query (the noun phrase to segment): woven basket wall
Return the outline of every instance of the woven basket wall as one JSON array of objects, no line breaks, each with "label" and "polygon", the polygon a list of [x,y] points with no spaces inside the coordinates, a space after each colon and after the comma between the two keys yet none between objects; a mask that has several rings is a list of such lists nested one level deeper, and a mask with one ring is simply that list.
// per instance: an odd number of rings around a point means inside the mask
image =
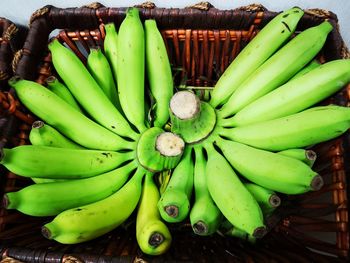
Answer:
[{"label": "woven basket wall", "polygon": [[[174,241],[171,250],[164,255],[156,258],[144,256],[138,248],[135,237],[134,221],[131,217],[129,227],[120,228],[92,241],[76,245],[62,245],[41,236],[40,227],[51,218],[36,218],[23,215],[18,212],[1,210],[0,217],[0,250],[5,262],[10,258],[24,262],[178,262],[332,262],[347,261],[349,253],[348,198],[349,158],[350,154],[349,133],[331,141],[317,145],[313,148],[319,156],[314,168],[324,179],[326,184],[320,191],[284,198],[284,204],[270,220],[269,225],[272,229],[268,235],[255,245],[233,238],[227,238],[217,235],[210,237],[200,237],[193,235],[188,223],[171,226]],[[277,14],[259,5],[253,5],[233,10],[218,10],[207,3],[203,3],[183,9],[172,9],[156,8],[151,2],[139,6],[142,19],[154,18],[162,32],[173,68],[182,68],[179,79],[187,78],[187,84],[197,86],[213,86],[228,65],[261,28]],[[86,7],[62,9],[51,6],[47,6],[37,11],[31,18],[29,32],[16,67],[16,74],[23,78],[33,80],[43,84],[47,77],[55,74],[47,47],[50,33],[56,29],[60,30],[54,37],[65,43],[85,62],[90,46],[102,46],[105,33],[103,24],[114,22],[118,28],[125,15],[126,8],[107,8],[97,3]],[[15,99],[14,91],[0,93],[3,98],[1,102],[5,118],[12,121],[6,122],[1,132],[7,147],[29,143],[28,136],[31,124],[36,118]],[[298,26],[297,32],[319,24],[327,18],[335,28],[330,34],[324,47],[317,58],[322,62],[348,57],[348,53],[338,29],[337,15],[324,10],[305,10],[305,14]],[[1,170],[1,193],[20,189],[29,184],[29,180]],[[326,100],[322,104],[332,103],[349,106],[350,85],[334,95]]]}]

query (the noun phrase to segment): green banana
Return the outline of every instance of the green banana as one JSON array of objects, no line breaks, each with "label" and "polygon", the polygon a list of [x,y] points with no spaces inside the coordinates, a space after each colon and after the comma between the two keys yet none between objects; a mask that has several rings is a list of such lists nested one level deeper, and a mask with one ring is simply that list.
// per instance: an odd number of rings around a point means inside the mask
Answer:
[{"label": "green banana", "polygon": [[167,226],[161,221],[161,218],[157,207],[157,203],[160,198],[160,195],[158,189],[153,180],[153,173],[147,173],[144,181],[142,193],[138,210],[136,220],[136,235],[139,246],[144,253],[151,255],[157,255],[164,254],[169,248],[172,242],[172,238]]},{"label": "green banana", "polygon": [[245,183],[244,185],[253,196],[260,206],[262,210],[264,216],[269,212],[276,208],[276,207],[280,206],[281,202],[280,198],[274,191],[253,183]]},{"label": "green banana", "polygon": [[293,33],[296,28],[298,22],[304,13],[300,8],[295,7],[281,13],[274,18],[265,26],[261,30],[247,45],[238,55],[224,72],[216,84],[211,96],[210,104],[215,108],[225,103],[242,82],[248,77],[274,53]]},{"label": "green banana", "polygon": [[298,72],[289,80],[292,80],[304,75],[314,69],[315,69],[321,65],[317,60],[312,60],[311,62]]},{"label": "green banana", "polygon": [[127,137],[136,140],[137,136],[136,134],[121,114],[114,106],[96,82],[84,65],[72,51],[65,47],[56,39],[49,44],[48,47],[52,55],[52,62],[59,75],[79,103],[96,121],[109,130],[119,135]]},{"label": "green banana", "polygon": [[156,127],[152,127],[141,134],[140,138],[137,145],[137,157],[139,162],[143,167],[152,172],[157,172],[161,171],[175,168],[182,156],[185,145],[184,141],[178,136],[174,134],[169,132],[165,132],[160,128]]},{"label": "green banana", "polygon": [[14,88],[20,100],[28,109],[42,120],[51,125],[64,135],[79,144],[87,148],[103,150],[110,150],[135,149],[135,143],[127,141],[92,121],[81,113],[77,111],[71,106],[52,92],[36,82],[24,80],[14,76],[9,82],[10,86]]},{"label": "green banana", "polygon": [[4,195],[3,202],[4,207],[8,209],[16,209],[25,214],[33,216],[49,216],[56,215],[68,209],[98,201],[111,195],[124,185],[127,180],[129,175],[137,166],[137,162],[132,162],[122,167],[103,174],[84,179],[71,180],[67,180],[63,182],[57,182],[37,184],[31,185],[21,189],[20,191],[7,193]]},{"label": "green banana", "polygon": [[80,107],[71,93],[67,87],[63,84],[54,76],[50,76],[45,80],[48,86],[49,90],[50,90],[69,104],[77,110],[82,113],[83,113]]},{"label": "green banana", "polygon": [[232,128],[218,128],[217,131],[222,137],[258,148],[273,151],[280,151],[293,148],[300,148],[312,145],[338,137],[350,128],[350,109],[346,107],[336,106],[322,106],[313,108],[288,116],[276,119],[240,127]]},{"label": "green banana", "polygon": [[174,170],[170,180],[165,191],[162,195],[158,203],[158,207],[161,217],[166,221],[170,223],[180,222],[184,220],[187,216],[189,212],[190,208],[190,200],[192,192],[193,186],[193,180],[194,166],[192,158],[192,147],[186,147],[183,158],[181,160]]},{"label": "green banana", "polygon": [[80,149],[81,149],[85,148],[81,146],[68,139],[61,134],[56,129],[49,125],[44,123],[45,122],[38,120],[40,121],[36,121],[32,124],[32,128],[29,135],[29,139],[32,145],[39,146],[47,146],[63,148]]},{"label": "green banana", "polygon": [[43,146],[23,145],[10,149],[6,148],[2,148],[0,164],[4,165],[9,171],[22,176],[29,177],[60,179],[76,179],[94,176],[114,169],[125,162],[134,158],[134,153],[130,152],[120,153],[121,152],[104,151],[81,149],[69,149]]},{"label": "green banana", "polygon": [[144,32],[142,23],[140,19],[138,8],[127,8],[126,17],[120,25],[117,46],[117,78],[119,97],[122,109],[128,119],[138,130],[141,134],[146,128],[145,124],[144,89],[145,48],[144,37]]},{"label": "green banana", "polygon": [[312,151],[314,150],[306,149],[308,150],[302,149],[288,149],[283,151],[277,152],[279,154],[291,157],[299,160],[304,162],[305,163],[309,166],[312,167],[316,160],[317,156],[316,152]]},{"label": "green banana", "polygon": [[116,93],[114,96],[114,100],[115,102],[114,104],[120,113],[124,116],[125,116],[121,107],[119,97],[117,85],[117,44],[118,36],[114,23],[109,23],[104,26],[105,30],[105,36],[103,44],[104,46],[104,52],[106,57],[108,61],[114,77]]},{"label": "green banana", "polygon": [[232,126],[241,126],[258,122],[275,119],[293,114],[303,110],[326,98],[342,88],[346,84],[350,81],[350,59],[341,59],[337,60],[331,61],[322,65],[302,76],[290,81],[278,88],[253,102],[226,121]]},{"label": "green banana", "polygon": [[207,186],[206,169],[206,162],[202,147],[203,146],[194,147],[195,153],[194,180],[195,200],[192,208],[190,214],[190,220],[194,233],[202,236],[210,235],[216,232],[218,228],[222,218],[221,212],[215,204],[211,197]]},{"label": "green banana", "polygon": [[116,87],[111,68],[107,59],[100,48],[92,48],[87,58],[87,67],[91,74],[94,78],[105,94],[108,98],[118,110],[120,112],[118,108],[118,96]]},{"label": "green banana", "polygon": [[249,104],[283,84],[294,75],[316,56],[324,44],[328,34],[333,28],[327,20],[319,25],[305,30],[290,41],[279,50],[270,58],[249,76],[235,91],[229,99],[219,111],[218,111],[221,117],[228,117],[238,112]]},{"label": "green banana", "polygon": [[155,112],[154,127],[163,127],[167,122],[169,118],[169,113],[168,109],[170,100],[173,94],[173,83],[172,72],[166,48],[162,37],[159,31],[155,20],[145,20],[145,34],[146,56],[146,62],[147,76],[149,80],[150,89],[155,101]]},{"label": "green banana", "polygon": [[262,212],[257,202],[247,189],[245,187],[225,158],[215,150],[212,144],[206,144],[205,148],[207,152],[208,158],[206,169],[207,185],[211,196],[218,207],[227,220],[232,224],[245,231],[249,234],[257,238],[262,237],[266,232],[266,228],[264,225]]},{"label": "green banana", "polygon": [[42,233],[44,237],[55,240],[63,244],[74,244],[84,242],[100,236],[114,229],[124,222],[132,213],[135,209],[139,201],[142,190],[142,180],[146,172],[143,168],[139,167],[131,179],[121,188],[118,191],[104,199],[90,204],[66,210],[58,215],[50,222],[46,224],[42,227]]},{"label": "green banana", "polygon": [[170,104],[170,115],[172,124],[171,129],[172,132],[180,135],[186,143],[196,143],[208,137],[213,130],[215,126],[216,122],[216,117],[215,110],[211,107],[209,103],[200,100],[193,92],[189,91],[181,91],[176,93],[171,99]]},{"label": "green banana", "polygon": [[[275,191],[287,194],[297,194],[304,193],[311,190],[319,190],[323,185],[323,179],[307,165],[301,161],[289,157],[263,150],[254,148],[240,143],[226,140],[218,139],[216,142],[226,158],[239,174],[246,178],[250,181],[263,187]],[[244,230],[244,229],[234,223],[238,227]]]}]

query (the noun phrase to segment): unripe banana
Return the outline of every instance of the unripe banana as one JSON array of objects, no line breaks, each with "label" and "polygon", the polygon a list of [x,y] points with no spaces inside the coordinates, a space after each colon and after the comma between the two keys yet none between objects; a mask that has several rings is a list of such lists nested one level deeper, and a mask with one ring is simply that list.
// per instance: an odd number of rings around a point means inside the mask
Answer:
[{"label": "unripe banana", "polygon": [[50,222],[46,224],[42,227],[42,233],[46,238],[55,240],[63,244],[74,244],[84,242],[100,236],[114,229],[124,222],[132,213],[135,209],[140,199],[142,188],[142,179],[147,171],[140,167],[138,169],[131,179],[120,189],[115,193],[104,199],[90,204],[66,210],[58,215]]},{"label": "unripe banana", "polygon": [[87,67],[91,74],[94,78],[105,94],[112,103],[118,110],[118,100],[117,102],[118,96],[116,86],[114,81],[113,74],[111,68],[107,59],[102,52],[101,48],[92,48],[87,58]]},{"label": "unripe banana", "polygon": [[210,235],[216,232],[218,228],[222,218],[221,212],[215,204],[211,197],[207,186],[206,169],[206,162],[202,147],[202,146],[193,148],[195,149],[195,156],[194,179],[195,200],[191,210],[190,215],[190,220],[194,233],[202,236]]},{"label": "unripe banana", "polygon": [[140,133],[146,130],[145,122],[144,103],[144,83],[145,53],[144,32],[142,23],[139,16],[139,12],[137,8],[132,7],[127,10],[126,17],[120,25],[117,48],[117,79],[120,102],[124,113],[129,121],[137,128]]},{"label": "unripe banana", "polygon": [[221,117],[227,117],[236,113],[252,102],[280,86],[286,82],[316,56],[324,44],[328,34],[333,28],[331,24],[327,21],[317,26],[309,28],[299,34],[285,45],[248,77],[235,91],[219,112]]},{"label": "unripe banana", "polygon": [[114,106],[99,86],[81,61],[72,51],[65,47],[56,39],[50,43],[48,47],[51,52],[53,65],[61,78],[79,103],[96,121],[109,130],[119,135],[134,139],[136,139],[136,134],[121,114]]},{"label": "unripe banana", "polygon": [[321,101],[339,90],[350,81],[350,59],[341,59],[328,62],[322,65],[302,76],[288,82],[280,87],[251,103],[227,121],[232,127],[237,126],[241,126],[268,120],[276,119],[280,117],[287,116],[301,111]]},{"label": "unripe banana", "polygon": [[71,180],[67,180],[63,182],[57,182],[37,184],[31,185],[21,189],[21,191],[5,193],[3,200],[3,206],[8,209],[16,209],[25,214],[33,216],[51,216],[56,215],[68,209],[92,203],[105,198],[111,195],[124,185],[128,178],[130,173],[137,167],[136,162],[132,162],[124,166],[103,174],[84,179]]},{"label": "unripe banana", "polygon": [[299,77],[304,75],[314,69],[315,69],[321,65],[317,60],[312,60],[312,61],[297,73],[289,80],[295,79]]},{"label": "unripe banana", "polygon": [[[323,179],[307,165],[300,161],[293,158],[263,150],[254,148],[240,143],[226,140],[218,139],[216,142],[222,151],[224,155],[237,172],[250,181],[261,186],[271,190],[287,194],[297,194],[304,193],[311,190],[319,190],[323,185]],[[244,229],[234,223],[238,227],[244,230]]]},{"label": "unripe banana", "polygon": [[159,31],[155,20],[145,20],[145,32],[146,54],[146,63],[147,75],[149,82],[151,92],[155,100],[155,112],[154,127],[163,127],[167,122],[169,118],[169,113],[168,109],[170,100],[173,94],[173,81],[171,68],[166,48],[162,37]]},{"label": "unripe banana", "polygon": [[134,153],[130,152],[120,153],[121,152],[104,151],[81,149],[69,149],[43,146],[23,145],[10,149],[6,148],[2,148],[0,164],[4,165],[9,171],[22,176],[29,177],[60,179],[76,179],[94,176],[114,169],[125,162],[134,158]]},{"label": "unripe banana", "polygon": [[137,157],[139,162],[143,167],[152,172],[156,172],[175,168],[182,156],[185,145],[184,141],[178,136],[174,134],[169,132],[164,132],[161,128],[153,127],[148,129],[141,135],[137,145]]},{"label": "unripe banana", "polygon": [[117,48],[117,44],[118,36],[114,23],[109,23],[104,26],[106,35],[105,36],[103,46],[104,44],[104,49],[105,55],[108,61],[114,77],[116,93],[114,96],[115,103],[114,104],[120,113],[124,116],[124,114],[120,104],[118,90],[116,83],[117,85],[117,52],[118,54]]},{"label": "unripe banana", "polygon": [[65,137],[54,128],[51,126],[39,120],[40,121],[36,121],[32,124],[32,128],[29,135],[29,139],[32,145],[39,146],[48,146],[61,148],[82,149],[84,148]]},{"label": "unripe banana", "polygon": [[258,203],[260,207],[262,210],[264,217],[269,213],[272,211],[281,204],[281,200],[280,198],[274,191],[253,183],[245,183],[244,185],[253,196]]},{"label": "unripe banana", "polygon": [[261,30],[247,45],[237,56],[221,76],[216,84],[211,96],[210,104],[215,108],[216,108],[220,105],[224,104],[231,95],[238,87],[248,77],[261,65],[293,34],[298,22],[304,13],[300,8],[295,7],[281,13],[274,18],[264,27]]},{"label": "unripe banana", "polygon": [[170,113],[172,126],[171,127],[172,132],[178,134],[183,138],[186,143],[195,143],[200,141],[208,137],[213,130],[215,126],[216,122],[216,115],[214,110],[209,103],[201,101],[199,99],[193,92],[187,91],[180,91],[175,94],[171,99],[170,104]]},{"label": "unripe banana", "polygon": [[153,173],[147,173],[145,179],[143,186],[142,193],[137,214],[136,221],[136,235],[139,246],[144,253],[151,255],[157,255],[164,254],[169,248],[171,244],[172,238],[170,233],[166,225],[162,222],[157,206],[160,196],[158,189],[153,180]]},{"label": "unripe banana", "polygon": [[282,151],[276,153],[280,154],[294,158],[304,162],[305,163],[309,166],[312,167],[316,160],[317,156],[316,152],[312,151],[314,150],[306,149],[308,150],[302,149],[289,149]]},{"label": "unripe banana", "polygon": [[136,144],[125,140],[89,119],[81,113],[77,111],[71,106],[52,92],[36,82],[24,80],[14,76],[8,83],[15,89],[16,93],[20,100],[28,109],[42,120],[56,128],[60,132],[77,143],[87,148],[105,150],[111,150],[134,149]]},{"label": "unripe banana", "polygon": [[190,208],[190,203],[191,195],[193,187],[193,182],[194,164],[192,158],[192,147],[186,147],[183,157],[180,162],[173,171],[173,173],[165,191],[161,196],[161,198],[158,203],[158,207],[161,217],[166,221],[171,223],[180,222],[184,220],[187,216],[189,212]]},{"label": "unripe banana", "polygon": [[231,140],[249,145],[254,147],[272,151],[280,151],[293,148],[300,148],[312,145],[338,137],[350,128],[350,109],[346,107],[336,106],[322,106],[309,109],[299,113],[277,119],[262,122],[245,126],[228,129],[226,128],[217,129],[220,135]]},{"label": "unripe banana", "polygon": [[258,203],[245,187],[225,158],[216,151],[211,144],[206,144],[205,149],[206,147],[208,158],[206,170],[208,188],[211,196],[218,207],[227,220],[232,224],[247,232],[249,234],[255,237],[260,238],[267,232],[263,222],[263,215]]},{"label": "unripe banana", "polygon": [[71,93],[67,87],[59,81],[56,77],[52,76],[51,76],[46,79],[46,80],[49,90],[50,90],[69,104],[74,108],[80,112],[83,113],[80,107]]}]

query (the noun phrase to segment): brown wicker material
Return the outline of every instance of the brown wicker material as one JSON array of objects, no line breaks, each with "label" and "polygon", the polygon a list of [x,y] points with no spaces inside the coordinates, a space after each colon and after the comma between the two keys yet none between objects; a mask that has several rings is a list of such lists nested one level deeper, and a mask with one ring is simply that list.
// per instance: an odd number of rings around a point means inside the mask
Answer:
[{"label": "brown wicker material", "polygon": [[[233,238],[224,237],[218,234],[211,237],[199,237],[194,235],[188,223],[182,224],[170,225],[173,236],[173,243],[171,248],[165,255],[154,258],[142,254],[136,243],[134,217],[130,218],[126,224],[101,237],[86,243],[67,246],[46,239],[40,235],[40,227],[51,218],[35,218],[25,216],[15,211],[0,210],[0,250],[3,258],[7,257],[24,262],[184,262],[336,262],[349,260],[348,196],[349,186],[347,180],[350,154],[349,133],[341,137],[312,147],[319,156],[315,166],[316,171],[324,178],[325,186],[319,191],[296,196],[283,196],[283,205],[268,221],[270,233],[255,245]],[[217,10],[209,4],[203,3],[182,9],[170,9],[158,8],[148,3],[139,7],[142,19],[155,18],[162,32],[173,68],[183,68],[177,81],[187,77],[187,84],[195,86],[213,86],[224,70],[251,38],[269,21],[277,14],[257,4],[233,10]],[[31,26],[16,69],[16,74],[26,79],[35,80],[42,84],[49,75],[55,74],[47,47],[49,33],[55,29],[63,29],[57,37],[61,42],[65,42],[82,60],[86,60],[84,54],[91,46],[102,45],[104,34],[103,23],[114,21],[118,27],[125,16],[125,8],[108,8],[96,4],[85,7],[64,9],[48,6],[35,13],[31,20]],[[11,146],[28,143],[29,124],[36,118],[29,115],[25,108],[8,93],[1,93],[0,102],[7,114],[6,123],[6,131],[1,131],[7,145]],[[331,32],[323,49],[318,57],[321,62],[341,58],[346,48],[337,29],[337,16],[329,11],[319,12],[312,10],[305,14],[297,29],[299,31],[318,24],[327,18],[336,29]],[[2,191],[13,191],[29,184],[28,180],[2,170]],[[343,90],[324,102],[349,105],[350,84]],[[14,119],[19,120],[19,125],[15,125]],[[331,238],[325,240],[325,234]]]}]

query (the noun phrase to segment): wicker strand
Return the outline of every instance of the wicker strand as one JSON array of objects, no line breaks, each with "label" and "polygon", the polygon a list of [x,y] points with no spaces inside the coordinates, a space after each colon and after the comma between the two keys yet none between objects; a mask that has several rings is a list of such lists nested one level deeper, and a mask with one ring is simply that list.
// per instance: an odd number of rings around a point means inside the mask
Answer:
[{"label": "wicker strand", "polygon": [[6,257],[0,261],[0,263],[23,263],[23,262],[10,257]]},{"label": "wicker strand", "polygon": [[3,36],[3,40],[6,41],[10,41],[13,37],[18,31],[18,29],[16,25],[12,23],[7,29],[4,33]]},{"label": "wicker strand", "polygon": [[100,9],[98,8],[104,7],[104,5],[98,2],[94,2],[86,5],[83,5],[82,8],[87,8],[96,10],[94,9]]},{"label": "wicker strand", "polygon": [[42,8],[35,11],[30,18],[29,23],[29,27],[33,22],[33,21],[42,16],[48,13],[50,9],[50,8],[46,6]]},{"label": "wicker strand", "polygon": [[263,12],[268,10],[261,4],[255,3],[245,6],[239,7],[237,10],[245,11],[250,12]]},{"label": "wicker strand", "polygon": [[148,9],[152,9],[156,8],[156,6],[153,2],[149,1],[143,3],[142,4],[136,5],[133,7]]},{"label": "wicker strand", "polygon": [[307,14],[317,17],[325,19],[332,17],[331,13],[327,10],[316,8],[314,9],[308,9],[303,12],[306,14]]},{"label": "wicker strand", "polygon": [[69,255],[70,256],[64,256],[62,260],[62,263],[82,263],[84,262],[79,259],[73,256]]},{"label": "wicker strand", "polygon": [[188,8],[196,9],[204,11],[208,11],[209,9],[214,7],[211,3],[207,2],[199,2],[199,3],[185,7]]},{"label": "wicker strand", "polygon": [[17,51],[14,55],[13,59],[11,63],[12,71],[15,72],[16,72],[17,67],[18,63],[22,57],[23,53],[23,49],[21,49]]}]

